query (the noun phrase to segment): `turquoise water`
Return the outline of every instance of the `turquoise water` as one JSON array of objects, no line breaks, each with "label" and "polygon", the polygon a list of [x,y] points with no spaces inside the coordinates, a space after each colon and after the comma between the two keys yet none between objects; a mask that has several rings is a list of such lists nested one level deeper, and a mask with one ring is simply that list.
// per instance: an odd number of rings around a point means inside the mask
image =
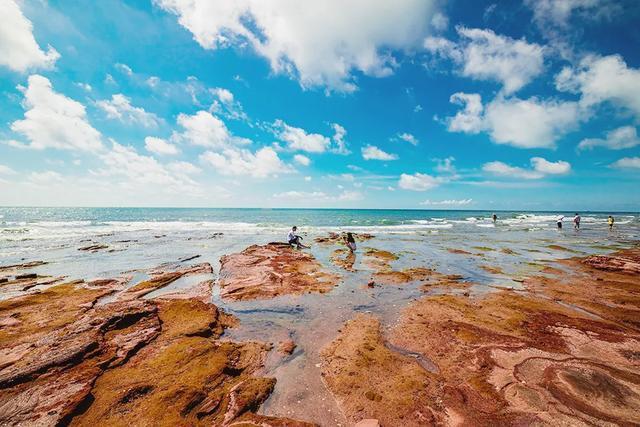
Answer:
[{"label": "turquoise water", "polygon": [[[361,209],[243,209],[191,208],[0,208],[0,224],[54,222],[86,222],[88,226],[114,222],[209,222],[251,224],[267,226],[287,226],[291,224],[306,226],[383,226],[416,224],[416,221],[433,220],[465,220],[469,218],[487,219],[495,212],[489,211],[467,210],[395,210]],[[547,218],[552,226],[556,216],[565,215],[569,221],[575,212],[556,212],[496,211],[501,220],[513,221],[525,215],[540,218]],[[639,214],[618,212],[610,213],[601,213],[581,212],[583,218],[588,221],[593,218],[603,220],[610,214],[629,220],[638,218]]]}]

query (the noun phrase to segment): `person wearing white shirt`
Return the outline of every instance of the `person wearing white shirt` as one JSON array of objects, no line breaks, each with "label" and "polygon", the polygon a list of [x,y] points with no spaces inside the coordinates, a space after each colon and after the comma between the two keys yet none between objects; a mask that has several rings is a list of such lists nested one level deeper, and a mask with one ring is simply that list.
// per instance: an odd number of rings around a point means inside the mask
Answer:
[{"label": "person wearing white shirt", "polygon": [[289,232],[287,236],[288,243],[291,245],[295,245],[298,249],[304,248],[308,248],[310,247],[304,245],[301,243],[302,237],[298,235],[296,235],[297,227],[298,226],[293,226],[291,230]]},{"label": "person wearing white shirt", "polygon": [[557,219],[556,224],[557,222],[557,227],[558,229],[562,229],[562,224],[564,217],[565,216],[559,216]]}]

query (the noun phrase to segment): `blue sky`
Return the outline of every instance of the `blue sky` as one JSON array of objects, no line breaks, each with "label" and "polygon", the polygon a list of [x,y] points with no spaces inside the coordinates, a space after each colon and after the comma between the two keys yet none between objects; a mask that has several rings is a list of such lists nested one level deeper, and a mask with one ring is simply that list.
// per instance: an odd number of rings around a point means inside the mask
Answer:
[{"label": "blue sky", "polygon": [[179,0],[78,2],[45,0],[0,0],[3,25],[0,31],[0,205],[89,206],[316,207],[575,210],[640,210],[640,155],[640,2],[605,0],[445,1],[430,0],[301,2],[290,0],[243,0],[233,1]]}]

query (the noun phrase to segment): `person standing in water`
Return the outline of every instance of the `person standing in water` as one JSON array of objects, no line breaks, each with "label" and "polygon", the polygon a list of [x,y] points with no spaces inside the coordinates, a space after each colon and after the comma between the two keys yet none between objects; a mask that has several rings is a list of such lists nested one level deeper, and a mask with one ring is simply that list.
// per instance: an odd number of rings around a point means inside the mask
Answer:
[{"label": "person standing in water", "polygon": [[498,218],[496,214],[494,212],[492,215],[492,220],[494,224],[495,224]]},{"label": "person standing in water", "polygon": [[574,229],[579,230],[580,228],[580,224],[581,218],[579,214],[580,213],[575,213],[574,220],[573,218],[574,225]]},{"label": "person standing in water", "polygon": [[558,230],[559,229],[562,229],[563,222],[564,216],[559,216],[556,221]]},{"label": "person standing in water", "polygon": [[608,220],[609,230],[611,231],[614,225],[615,220],[614,219],[611,215],[608,216]]},{"label": "person standing in water", "polygon": [[289,232],[287,236],[288,243],[291,245],[295,245],[298,249],[305,248],[309,248],[309,246],[306,246],[301,243],[302,237],[298,235],[296,235],[297,227],[298,226],[293,226],[291,230]]},{"label": "person standing in water", "polygon": [[356,251],[356,243],[354,238],[351,232],[347,232],[346,238],[345,239],[347,247],[349,248],[352,253]]}]

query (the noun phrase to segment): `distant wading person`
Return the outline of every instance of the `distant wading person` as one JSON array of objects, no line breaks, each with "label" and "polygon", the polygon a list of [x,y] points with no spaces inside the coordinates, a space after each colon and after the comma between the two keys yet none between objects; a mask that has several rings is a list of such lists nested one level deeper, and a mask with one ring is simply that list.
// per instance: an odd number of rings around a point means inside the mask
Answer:
[{"label": "distant wading person", "polygon": [[289,244],[291,245],[295,245],[298,249],[305,248],[309,248],[309,246],[306,246],[301,243],[302,237],[298,235],[295,234],[297,230],[297,226],[293,226],[291,230],[289,232],[287,238]]},{"label": "distant wading person", "polygon": [[562,229],[563,222],[564,216],[559,216],[556,221],[558,230],[559,229]]},{"label": "distant wading person", "polygon": [[354,238],[351,232],[348,232],[345,239],[347,247],[349,248],[351,252],[355,252],[356,248],[356,243]]},{"label": "distant wading person", "polygon": [[492,220],[494,224],[495,224],[498,218],[496,214],[494,212],[492,215]]},{"label": "distant wading person", "polygon": [[614,219],[610,214],[608,217],[608,220],[609,230],[613,230],[612,229],[614,225],[615,220]]},{"label": "distant wading person", "polygon": [[580,224],[581,218],[579,214],[580,213],[575,213],[574,219],[573,220],[574,224],[574,228],[577,230],[581,229],[580,228]]}]

